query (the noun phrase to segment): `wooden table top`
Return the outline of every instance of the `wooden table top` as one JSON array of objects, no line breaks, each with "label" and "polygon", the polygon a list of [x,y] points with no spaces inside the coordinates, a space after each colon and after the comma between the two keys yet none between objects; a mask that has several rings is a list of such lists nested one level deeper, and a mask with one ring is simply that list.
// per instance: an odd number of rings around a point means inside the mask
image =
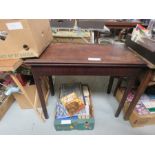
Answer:
[{"label": "wooden table top", "polygon": [[145,62],[137,56],[134,54],[127,48],[123,45],[103,45],[87,44],[83,44],[63,43],[52,43],[43,53],[39,58],[33,59],[29,59],[25,61],[25,64],[33,65],[38,64],[76,64],[101,65],[101,66],[105,65],[113,65],[118,66],[122,65],[139,66],[146,66]]}]

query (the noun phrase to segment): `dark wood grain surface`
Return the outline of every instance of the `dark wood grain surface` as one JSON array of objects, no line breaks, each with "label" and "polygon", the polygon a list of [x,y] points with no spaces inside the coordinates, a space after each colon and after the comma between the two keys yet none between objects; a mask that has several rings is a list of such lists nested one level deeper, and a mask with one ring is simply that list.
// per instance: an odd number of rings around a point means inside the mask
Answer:
[{"label": "dark wood grain surface", "polygon": [[[127,48],[123,45],[101,45],[83,44],[63,43],[54,43],[49,46],[38,59],[29,59],[24,62],[27,64],[34,64],[32,65],[45,63],[56,64],[62,64],[60,63],[67,64],[83,64],[96,65],[94,64],[103,65],[131,65],[136,66],[140,65],[141,66],[146,66],[145,62],[138,57],[134,54]],[[97,61],[93,60],[95,58],[99,59],[99,61]],[[91,60],[88,58],[93,59]]]}]

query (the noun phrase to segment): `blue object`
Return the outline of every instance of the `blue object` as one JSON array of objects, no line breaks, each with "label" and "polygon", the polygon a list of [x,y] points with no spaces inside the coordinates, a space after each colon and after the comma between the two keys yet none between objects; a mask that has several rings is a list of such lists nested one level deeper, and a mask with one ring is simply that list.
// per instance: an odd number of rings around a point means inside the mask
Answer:
[{"label": "blue object", "polygon": [[16,93],[19,92],[20,89],[17,87],[12,86],[10,87],[5,91],[5,95],[8,96],[12,94],[12,93]]}]

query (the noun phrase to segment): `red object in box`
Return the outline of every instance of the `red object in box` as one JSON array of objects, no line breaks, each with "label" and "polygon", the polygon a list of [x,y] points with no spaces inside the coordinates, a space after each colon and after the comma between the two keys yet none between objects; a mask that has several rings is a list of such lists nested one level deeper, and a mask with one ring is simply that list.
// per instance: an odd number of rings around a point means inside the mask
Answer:
[{"label": "red object in box", "polygon": [[18,79],[22,86],[25,86],[27,82],[24,76],[25,75],[20,74],[16,74],[17,79]]}]

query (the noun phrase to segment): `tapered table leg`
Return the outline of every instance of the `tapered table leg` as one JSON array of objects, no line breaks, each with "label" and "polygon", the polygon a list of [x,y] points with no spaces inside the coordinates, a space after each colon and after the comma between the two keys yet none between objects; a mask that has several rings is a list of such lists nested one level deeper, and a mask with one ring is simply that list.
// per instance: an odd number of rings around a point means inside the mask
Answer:
[{"label": "tapered table leg", "polygon": [[112,76],[110,76],[108,87],[107,92],[109,95],[111,93],[112,85],[113,85],[114,77]]},{"label": "tapered table leg", "polygon": [[128,109],[125,114],[124,119],[127,120],[128,120],[134,109],[137,103],[147,87],[151,79],[153,71],[152,70],[148,70],[145,75],[142,81],[141,82],[139,88],[138,86],[138,90],[137,90],[135,95],[131,103],[130,104],[129,108]]},{"label": "tapered table leg", "polygon": [[49,83],[51,95],[54,96],[55,92],[54,87],[52,76],[47,77],[49,78]]},{"label": "tapered table leg", "polygon": [[128,95],[128,94],[132,88],[133,84],[134,84],[135,78],[131,77],[128,79],[127,89],[126,87],[126,89],[120,103],[118,108],[115,114],[115,117],[118,117],[122,109],[123,108]]},{"label": "tapered table leg", "polygon": [[116,87],[114,91],[114,94],[112,95],[116,96],[117,91],[121,84],[123,79],[122,77],[118,77],[118,81]]},{"label": "tapered table leg", "polygon": [[33,75],[35,83],[37,88],[38,94],[40,101],[41,105],[44,115],[45,119],[48,119],[49,118],[46,106],[45,101],[45,99],[43,93],[41,85],[42,87],[41,82],[40,76],[39,76],[33,72]]}]

